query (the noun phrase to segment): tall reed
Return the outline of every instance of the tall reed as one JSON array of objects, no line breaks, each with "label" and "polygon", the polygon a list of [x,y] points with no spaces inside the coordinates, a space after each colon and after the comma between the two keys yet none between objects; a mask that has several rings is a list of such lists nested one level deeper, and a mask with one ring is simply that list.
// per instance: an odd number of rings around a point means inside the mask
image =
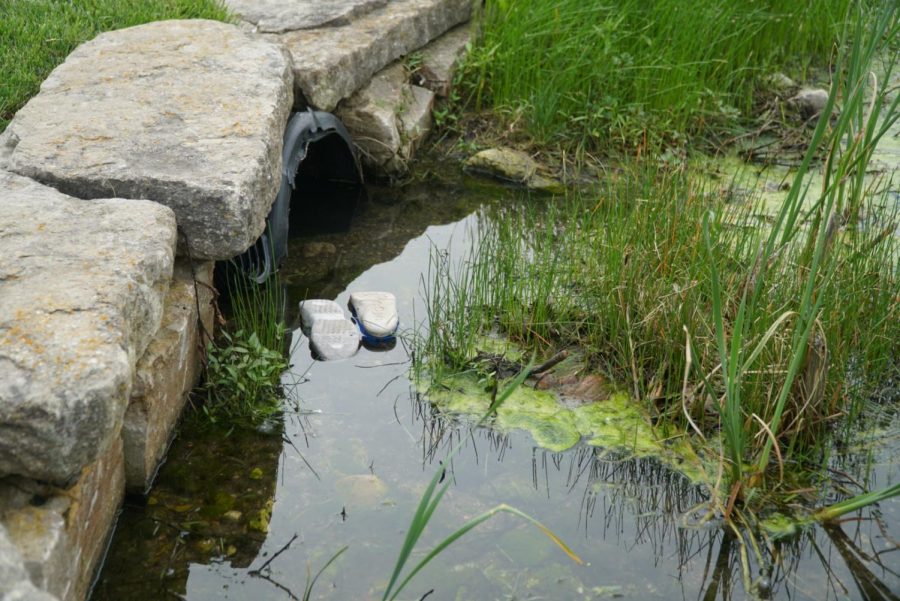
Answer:
[{"label": "tall reed", "polygon": [[[871,71],[878,56],[900,36],[895,6],[886,5],[875,17],[860,20],[842,36],[851,41],[846,51],[839,54],[835,65],[836,79],[805,156],[794,178],[793,185],[746,277],[728,340],[724,328],[726,299],[718,283],[720,276],[715,261],[710,261],[710,276],[713,283],[713,308],[725,394],[722,406],[723,431],[731,462],[733,482],[742,482],[742,464],[750,459],[754,472],[745,484],[752,485],[760,481],[768,466],[773,448],[780,457],[779,441],[786,411],[800,418],[808,403],[822,404],[821,386],[831,365],[829,340],[825,339],[823,321],[838,305],[827,307],[828,291],[842,272],[849,277],[867,261],[866,254],[884,259],[889,269],[895,243],[879,244],[880,231],[859,234],[859,216],[865,207],[870,184],[864,178],[874,147],[900,115],[900,96],[889,103],[883,90],[869,85],[878,81]],[[744,373],[749,370],[753,323],[772,323],[791,332],[783,367],[787,368],[774,394],[764,399],[744,399]],[[765,294],[769,277],[783,278],[785,270],[796,279],[797,298],[772,313]],[[826,147],[823,185],[818,197],[804,214],[809,187],[805,178],[819,147]],[[764,431],[763,442],[750,448],[745,432],[754,430],[752,420],[758,420]],[[704,227],[706,251],[712,255],[714,245],[707,222]],[[840,97],[841,110],[833,125],[829,118]],[[888,58],[885,77],[890,78],[896,56]],[[864,303],[867,294],[858,299],[841,299]]]}]

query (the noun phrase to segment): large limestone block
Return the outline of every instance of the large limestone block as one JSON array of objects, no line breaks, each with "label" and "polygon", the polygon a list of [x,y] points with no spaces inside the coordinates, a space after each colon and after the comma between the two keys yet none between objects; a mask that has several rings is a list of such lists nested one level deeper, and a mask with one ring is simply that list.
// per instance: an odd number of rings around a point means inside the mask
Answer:
[{"label": "large limestone block", "polygon": [[176,228],[172,210],[151,201],[122,199],[78,200],[16,175],[0,172],[0,475],[17,474],[65,484],[104,451],[118,434],[127,402],[134,365],[159,327],[165,294],[172,275]]},{"label": "large limestone block", "polygon": [[326,26],[338,26],[350,24],[351,20],[372,10],[386,5],[389,0],[225,0],[225,5],[242,19],[250,23],[258,31],[264,33],[279,33],[295,30],[309,29]]},{"label": "large limestone block", "polygon": [[76,483],[65,491],[20,477],[10,477],[0,481],[0,526],[7,531],[9,539],[20,555],[31,582],[39,589],[56,596],[63,601],[83,601],[107,546],[124,493],[124,467],[121,441],[117,439],[97,461],[85,468]]},{"label": "large limestone block", "polygon": [[430,131],[432,123],[431,112],[435,95],[429,90],[409,84],[406,70],[402,64],[395,63],[376,74],[369,83],[341,104],[335,112],[346,126],[359,150],[363,164],[371,172],[379,176],[403,174],[407,169],[407,163],[418,144]]},{"label": "large limestone block", "polygon": [[343,27],[331,27],[289,32],[278,36],[292,55],[295,70],[294,74],[298,97],[302,96],[311,107],[331,112],[341,99],[345,98],[361,87],[377,72],[396,59],[417,49],[456,25],[468,20],[471,14],[472,0],[393,0],[386,6],[363,15]]},{"label": "large limestone block", "polygon": [[4,132],[0,134],[0,171],[6,170],[14,145],[12,143],[10,133],[8,130],[4,130]]},{"label": "large limestone block", "polygon": [[359,150],[362,161],[370,169],[390,171],[398,171],[403,167],[400,152],[403,142],[398,124],[397,114],[407,89],[406,74],[402,65],[395,64],[378,73],[368,84],[341,104],[336,111],[336,115],[341,119]]},{"label": "large limestone block", "polygon": [[4,527],[0,523],[0,601],[59,601],[56,597],[37,589],[32,583],[24,566],[19,550],[10,540]]},{"label": "large limestone block", "polygon": [[278,45],[242,31],[234,25],[197,20],[158,22],[103,34],[77,48],[42,84],[40,93],[18,112],[8,128],[14,146],[6,168],[80,198],[139,198],[155,200],[172,208],[185,232],[194,258],[223,259],[237,255],[251,245],[264,230],[265,220],[280,185],[282,135],[293,102],[290,60]]},{"label": "large limestone block", "polygon": [[169,287],[161,326],[137,364],[133,388],[122,431],[124,446],[126,483],[129,490],[140,493],[149,487],[167,448],[189,393],[197,383],[201,372],[201,358],[206,339],[201,333],[198,320],[202,320],[205,332],[212,336],[213,320],[213,294],[211,290],[214,262],[195,265],[193,272],[197,279],[195,285],[189,263],[182,260],[176,266],[175,275]]}]

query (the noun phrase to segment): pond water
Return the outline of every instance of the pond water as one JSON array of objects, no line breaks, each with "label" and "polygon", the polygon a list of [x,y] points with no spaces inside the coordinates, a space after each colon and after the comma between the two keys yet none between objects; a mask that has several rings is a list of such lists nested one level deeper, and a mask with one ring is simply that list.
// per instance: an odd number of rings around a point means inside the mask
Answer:
[{"label": "pond water", "polygon": [[[344,546],[348,548],[317,581],[312,599],[357,600],[380,599],[418,499],[437,469],[445,468],[452,483],[414,559],[467,520],[499,503],[508,503],[534,516],[563,538],[586,563],[579,566],[532,526],[505,514],[486,522],[452,546],[416,578],[400,598],[442,600],[746,599],[737,544],[722,528],[687,528],[682,517],[705,498],[702,489],[652,460],[627,460],[581,444],[561,454],[540,449],[527,433],[474,430],[439,415],[417,395],[409,379],[411,349],[403,341],[382,353],[362,349],[354,358],[337,362],[313,361],[305,338],[295,329],[290,371],[284,379],[296,411],[259,432],[213,431],[185,424],[147,497],[128,499],[92,600],[263,600],[302,599],[307,579]],[[433,246],[459,257],[479,217],[478,207],[492,203],[537,202],[518,194],[458,178],[432,175],[399,189],[371,188],[360,198],[347,191],[332,192],[328,213],[307,215],[284,270],[292,319],[296,319],[296,303],[305,298],[333,298],[344,307],[352,290],[389,290],[398,297],[402,328],[410,330],[423,319],[422,278]],[[770,578],[773,599],[900,599],[900,503],[895,501],[853,515],[839,527],[811,529],[777,548],[781,555]],[[898,417],[888,414],[873,426],[873,438],[894,441],[886,448],[867,441],[832,458],[835,467],[875,488],[891,484],[900,476],[893,457],[900,428]],[[464,440],[461,453],[443,466],[450,446]]]}]

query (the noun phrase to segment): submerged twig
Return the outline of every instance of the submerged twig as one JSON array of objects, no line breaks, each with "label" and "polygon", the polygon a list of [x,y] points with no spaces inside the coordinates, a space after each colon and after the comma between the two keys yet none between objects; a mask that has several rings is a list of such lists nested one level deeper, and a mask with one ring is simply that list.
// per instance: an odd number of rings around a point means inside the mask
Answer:
[{"label": "submerged twig", "polygon": [[529,372],[529,377],[541,374],[556,366],[568,357],[568,350],[561,350],[552,357],[543,363],[533,368]]},{"label": "submerged twig", "polygon": [[298,534],[295,533],[288,542],[284,545],[276,552],[265,562],[257,569],[247,572],[251,575],[258,575],[272,563],[275,559],[289,548],[294,541],[298,538]]}]

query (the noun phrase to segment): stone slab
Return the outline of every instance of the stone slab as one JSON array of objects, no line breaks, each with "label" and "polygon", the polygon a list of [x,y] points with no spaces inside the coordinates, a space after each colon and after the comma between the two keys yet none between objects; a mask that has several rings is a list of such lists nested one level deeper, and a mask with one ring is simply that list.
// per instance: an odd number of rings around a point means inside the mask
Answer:
[{"label": "stone slab", "polygon": [[0,475],[17,474],[62,484],[74,478],[118,437],[132,381],[133,369],[160,324],[164,299],[172,274],[176,232],[175,217],[170,209],[151,201],[122,199],[78,200],[22,177],[0,171]]},{"label": "stone slab", "polygon": [[68,489],[63,490],[20,477],[10,477],[0,481],[0,525],[6,529],[9,538],[20,554],[31,581],[40,590],[56,596],[62,601],[83,601],[104,553],[124,494],[124,466],[121,440],[117,439],[97,461],[85,468],[76,483]]},{"label": "stone slab", "polygon": [[208,262],[195,265],[193,272],[198,280],[195,287],[190,264],[183,259],[176,264],[175,273],[166,297],[161,326],[137,364],[130,401],[125,415],[122,434],[124,444],[126,485],[131,492],[142,493],[149,487],[164,456],[189,393],[198,382],[201,372],[201,362],[206,336],[202,334],[198,320],[202,320],[204,331],[210,335],[213,331],[213,303],[212,281],[214,262]]},{"label": "stone slab", "polygon": [[225,0],[225,6],[261,33],[282,33],[287,31],[309,29],[321,27],[349,25],[351,20],[375,9],[385,6],[389,0]]},{"label": "stone slab", "polygon": [[14,145],[11,138],[11,134],[8,130],[4,130],[0,135],[0,171],[6,170]]},{"label": "stone slab", "polygon": [[241,253],[259,237],[280,184],[282,136],[293,101],[291,62],[280,46],[230,25],[209,20],[157,22],[102,34],[77,48],[42,84],[41,91],[18,112],[8,127],[13,147],[7,168],[80,198],[141,198],[154,200],[172,208],[187,235],[194,258],[225,259]]},{"label": "stone slab", "polygon": [[439,97],[445,97],[449,96],[456,68],[466,52],[471,38],[471,28],[467,23],[452,29],[424,47],[420,50],[421,60],[418,67],[412,75],[412,82],[432,91]]},{"label": "stone slab", "polygon": [[372,11],[352,21],[349,25],[288,32],[277,36],[289,51],[294,61],[295,95],[317,110],[333,111],[341,99],[346,98],[361,87],[376,73],[398,58],[419,48],[451,28],[468,20],[471,16],[472,0],[392,0],[386,7]]}]

